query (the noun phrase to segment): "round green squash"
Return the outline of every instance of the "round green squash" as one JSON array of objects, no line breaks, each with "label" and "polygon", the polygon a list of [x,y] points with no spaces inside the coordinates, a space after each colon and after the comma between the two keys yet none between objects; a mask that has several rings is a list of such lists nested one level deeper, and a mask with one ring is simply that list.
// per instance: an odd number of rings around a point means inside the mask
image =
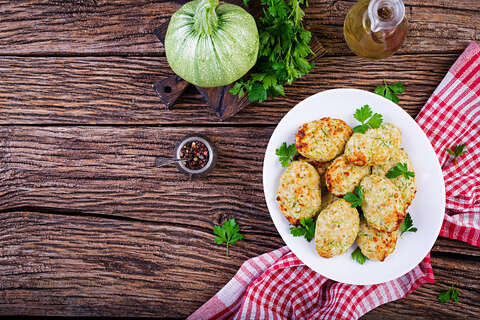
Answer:
[{"label": "round green squash", "polygon": [[201,87],[213,87],[227,85],[237,80],[247,73],[256,63],[259,46],[259,39],[257,27],[254,18],[242,8],[234,4],[221,3],[217,0],[197,0],[185,4],[173,14],[169,23],[165,39],[165,49],[168,62],[175,73],[186,81]]}]

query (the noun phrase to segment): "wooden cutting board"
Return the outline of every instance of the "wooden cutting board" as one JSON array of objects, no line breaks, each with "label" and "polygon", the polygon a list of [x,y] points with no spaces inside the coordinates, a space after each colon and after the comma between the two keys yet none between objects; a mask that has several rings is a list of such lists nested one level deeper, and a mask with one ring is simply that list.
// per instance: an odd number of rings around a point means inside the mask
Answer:
[{"label": "wooden cutting board", "polygon": [[[231,84],[226,86],[207,88],[195,86],[221,121],[229,118],[237,113],[251,103],[246,95],[241,98],[230,93],[229,90],[235,84]],[[167,109],[171,108],[175,102],[190,84],[175,74],[174,75],[162,80],[158,81],[153,84],[153,88]],[[310,46],[314,54],[309,61],[312,61],[324,55],[326,51],[320,42],[313,36],[310,42]],[[153,30],[155,35],[164,45],[165,37],[169,22],[169,20]]]}]

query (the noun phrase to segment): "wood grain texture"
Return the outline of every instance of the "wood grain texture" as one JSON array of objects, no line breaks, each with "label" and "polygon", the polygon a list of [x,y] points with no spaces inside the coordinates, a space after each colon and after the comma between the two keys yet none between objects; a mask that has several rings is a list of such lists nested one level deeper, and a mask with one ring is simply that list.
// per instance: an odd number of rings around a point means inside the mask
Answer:
[{"label": "wood grain texture", "polygon": [[[193,86],[183,93],[172,110],[166,110],[152,88],[152,84],[172,74],[164,57],[0,57],[0,72],[2,76],[2,86],[0,86],[0,107],[1,111],[0,124],[180,124],[194,124],[219,123],[218,119]],[[233,117],[224,122],[224,124],[254,124],[275,125],[292,107],[305,98],[320,91],[332,88],[352,87],[373,91],[376,86],[382,84],[384,77],[388,81],[401,81],[405,84],[406,92],[400,96],[400,105],[413,116],[417,114],[457,57],[457,54],[427,54],[425,55],[398,55],[372,64],[371,61],[355,57],[344,58],[338,57],[325,57],[318,60],[312,72],[286,88],[286,97],[279,97],[272,101],[250,105]]]},{"label": "wood grain texture", "polygon": [[[138,316],[182,319],[201,305],[225,284],[245,260],[283,245],[266,209],[261,178],[263,155],[274,126],[291,107],[311,94],[330,88],[355,87],[371,91],[384,80],[405,82],[406,92],[400,96],[400,105],[415,116],[468,42],[480,39],[480,2],[469,0],[405,0],[410,24],[407,40],[397,56],[374,62],[352,56],[343,40],[343,19],[355,0],[310,0],[305,24],[327,48],[329,56],[318,59],[312,73],[286,88],[287,96],[270,102],[251,105],[229,120],[221,123],[193,87],[188,88],[171,111],[165,111],[151,85],[171,75],[162,46],[152,32],[186,1],[118,0],[22,0],[0,1],[0,171],[0,315]],[[480,318],[480,250],[459,241],[439,238],[431,253],[437,283],[425,285],[404,299],[381,306],[366,315],[364,319],[437,319]],[[155,168],[155,157],[170,155],[177,140],[187,133],[204,133],[213,139],[219,150],[218,166],[206,179],[192,181],[172,167]],[[213,243],[212,227],[230,216],[237,219],[246,238],[232,247],[230,259],[224,259],[225,249]],[[460,303],[437,303],[437,295],[453,284],[460,289]]]},{"label": "wood grain texture", "polygon": [[[12,315],[125,316],[152,316],[184,318],[206,301],[230,279],[244,260],[280,246],[282,242],[278,235],[270,236],[267,243],[263,235],[252,232],[258,226],[256,221],[240,218],[239,222],[247,238],[231,247],[231,257],[225,260],[223,247],[215,245],[211,231],[214,221],[210,221],[207,225],[193,229],[174,222],[156,224],[79,216],[69,216],[29,212],[12,212],[0,214],[0,237],[2,244],[0,251],[0,267],[2,274],[0,281],[0,315]],[[470,257],[461,261],[436,252],[435,246],[432,255],[432,262],[436,271],[436,283],[424,285],[407,298],[381,307],[368,314],[364,319],[419,318],[475,318],[478,314],[480,291],[480,276],[477,271],[478,257]],[[441,309],[435,296],[453,283],[460,289],[460,302]],[[270,230],[275,229],[270,222]]]},{"label": "wood grain texture", "polygon": [[[219,219],[228,215],[270,221],[263,196],[262,177],[262,164],[265,148],[274,127],[218,128],[158,128],[146,127],[130,128],[108,127],[14,127],[0,127],[0,210],[26,206],[53,208],[83,213],[104,214],[160,222],[175,222],[193,227],[204,226],[214,218]],[[202,133],[211,138],[218,148],[217,166],[205,179],[191,180],[174,166],[158,168],[154,166],[156,156],[172,156],[176,142],[185,135],[193,133]],[[260,227],[256,232],[266,231]],[[275,234],[270,230],[267,235]]]},{"label": "wood grain texture", "polygon": [[[64,0],[46,1],[17,0],[17,1],[0,1],[0,11],[2,15],[0,22],[0,54],[53,54],[58,55],[99,54],[160,55],[164,54],[163,46],[155,38],[153,31],[180,7],[179,3],[173,2],[142,0],[88,0],[78,1]],[[461,51],[469,41],[480,40],[480,5],[478,1],[436,1],[432,3],[416,0],[406,1],[407,17],[410,23],[408,38],[400,53]],[[343,22],[346,14],[355,1],[321,0],[311,0],[305,19],[307,27],[321,40],[330,54],[337,55],[351,54],[343,40]]]}]

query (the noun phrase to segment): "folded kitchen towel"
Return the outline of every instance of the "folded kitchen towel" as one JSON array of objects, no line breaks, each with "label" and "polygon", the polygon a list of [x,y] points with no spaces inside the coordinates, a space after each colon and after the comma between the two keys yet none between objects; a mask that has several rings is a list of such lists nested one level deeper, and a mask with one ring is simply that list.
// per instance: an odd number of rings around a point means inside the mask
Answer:
[{"label": "folded kitchen towel", "polygon": [[[304,265],[286,246],[279,249],[248,260],[241,267],[234,277],[227,285],[189,317],[190,320],[205,319],[356,319],[379,305],[404,297],[424,283],[434,281],[429,255],[416,267],[408,273],[394,280],[377,285],[361,286],[339,283],[324,277]],[[440,235],[480,246],[480,68],[480,47],[472,42],[451,68],[419,114],[416,120],[430,139],[442,166],[446,187],[447,211]],[[454,164],[450,155],[445,150],[459,144],[465,144],[468,152]]]}]

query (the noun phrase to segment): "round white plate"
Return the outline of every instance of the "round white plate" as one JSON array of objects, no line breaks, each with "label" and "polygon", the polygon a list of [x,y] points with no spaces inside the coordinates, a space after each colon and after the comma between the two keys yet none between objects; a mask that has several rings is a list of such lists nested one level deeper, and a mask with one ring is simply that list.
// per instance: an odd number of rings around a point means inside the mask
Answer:
[{"label": "round white plate", "polygon": [[[426,135],[411,117],[396,104],[374,93],[356,89],[334,89],[318,93],[302,101],[288,112],[278,124],[271,137],[266,150],[263,169],[263,184],[266,201],[272,219],[278,231],[286,244],[300,260],[313,270],[328,278],[345,283],[361,285],[368,285],[386,282],[403,275],[413,269],[430,251],[440,231],[445,211],[445,192],[442,171],[435,153]],[[284,142],[294,143],[296,131],[304,123],[325,117],[340,118],[353,127],[359,124],[353,117],[355,110],[367,103],[373,111],[383,115],[384,122],[391,122],[402,131],[402,146],[408,154],[416,171],[417,195],[408,210],[418,230],[416,233],[408,232],[399,237],[395,251],[382,262],[368,261],[362,266],[350,257],[356,247],[355,243],[345,254],[328,259],[320,257],[316,252],[313,239],[309,244],[303,237],[293,237],[289,230],[291,226],[281,212],[275,199],[280,176],[284,169],[280,164],[274,151]]]}]

